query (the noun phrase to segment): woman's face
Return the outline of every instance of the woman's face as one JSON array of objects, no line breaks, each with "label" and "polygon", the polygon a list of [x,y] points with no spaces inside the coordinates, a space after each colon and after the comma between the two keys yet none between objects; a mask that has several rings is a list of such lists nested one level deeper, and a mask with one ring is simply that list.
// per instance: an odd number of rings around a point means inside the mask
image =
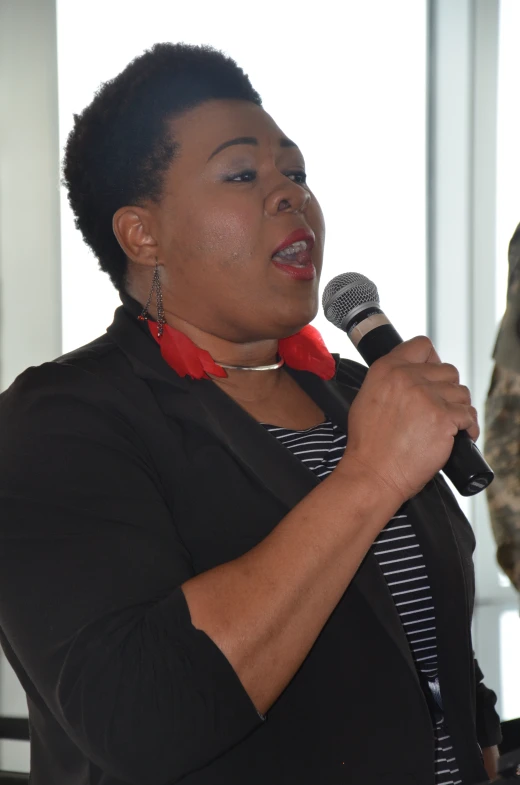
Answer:
[{"label": "woman's face", "polygon": [[[318,203],[305,182],[305,165],[301,152],[281,131],[265,111],[253,103],[238,101],[211,101],[194,108],[172,122],[173,132],[180,149],[167,174],[160,203],[149,207],[152,214],[166,310],[203,330],[226,340],[240,343],[291,335],[315,317],[318,305],[318,284],[322,266],[324,235],[323,217]],[[276,250],[299,237],[301,243],[287,256],[273,256]]]}]

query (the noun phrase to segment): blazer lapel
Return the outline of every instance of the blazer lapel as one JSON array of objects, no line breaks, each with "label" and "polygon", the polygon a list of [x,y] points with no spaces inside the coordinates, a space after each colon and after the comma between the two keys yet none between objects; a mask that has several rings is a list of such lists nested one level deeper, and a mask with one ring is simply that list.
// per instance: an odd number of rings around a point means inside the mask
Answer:
[{"label": "blazer lapel", "polygon": [[[166,382],[187,394],[181,398],[164,393],[161,397],[161,408],[165,414],[192,420],[210,430],[268,491],[273,494],[290,510],[299,503],[319,482],[315,475],[304,466],[299,459],[287,450],[232,399],[210,380],[193,380],[186,377],[182,378],[163,360],[156,342],[148,332],[146,324],[137,321],[138,310],[133,300],[124,295],[125,308],[117,308],[113,324],[106,330],[111,339],[116,342],[131,362],[136,374],[142,378],[157,382]],[[348,408],[357,391],[347,387],[342,393],[334,380],[327,382],[310,373],[288,369],[289,372],[330,417],[346,431]]]},{"label": "blazer lapel", "polygon": [[[144,327],[123,308],[118,308],[114,321],[107,331],[108,335],[123,351],[131,363],[136,374],[142,378],[156,383],[156,390],[163,413],[195,422],[210,431],[247,469],[266,490],[275,496],[290,510],[319,483],[318,479],[292,454],[277,441],[232,399],[210,380],[193,380],[186,377],[182,378],[163,360],[156,342]],[[171,385],[186,395],[171,396]],[[160,382],[166,383],[161,392]]]},{"label": "blazer lapel", "polygon": [[265,488],[269,492],[274,495],[290,510],[303,499],[319,482],[315,475],[304,466],[301,461],[284,447],[265,429],[234,401],[210,381],[203,380],[194,386],[193,392],[205,412],[207,422],[214,434]]},{"label": "blazer lapel", "polygon": [[[277,441],[234,401],[209,380],[194,380],[179,377],[164,361],[154,340],[135,318],[122,308],[118,308],[113,324],[106,331],[125,353],[139,376],[158,382],[166,382],[187,394],[183,398],[166,393],[161,397],[161,408],[165,414],[180,415],[206,427],[244,465],[253,477],[290,510],[320,483],[315,475]],[[383,627],[402,653],[415,680],[419,683],[415,667],[402,625],[383,575],[373,555],[368,553],[350,586],[360,593]],[[286,369],[331,419],[346,432],[348,412],[357,390],[335,380],[325,381],[311,373]]]}]

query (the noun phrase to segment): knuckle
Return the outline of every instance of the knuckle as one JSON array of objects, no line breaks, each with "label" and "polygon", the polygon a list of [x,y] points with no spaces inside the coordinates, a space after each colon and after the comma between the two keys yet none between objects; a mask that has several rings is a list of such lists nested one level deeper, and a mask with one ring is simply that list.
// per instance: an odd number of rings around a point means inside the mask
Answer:
[{"label": "knuckle", "polygon": [[465,401],[469,404],[471,403],[471,393],[469,389],[466,385],[458,385],[463,397]]},{"label": "knuckle", "polygon": [[408,342],[413,349],[414,354],[417,353],[424,357],[429,357],[435,350],[431,339],[424,335],[420,335],[414,337]]},{"label": "knuckle", "polygon": [[453,365],[449,363],[443,363],[443,368],[445,371],[447,376],[452,380],[458,383],[459,379],[459,372],[457,368]]}]

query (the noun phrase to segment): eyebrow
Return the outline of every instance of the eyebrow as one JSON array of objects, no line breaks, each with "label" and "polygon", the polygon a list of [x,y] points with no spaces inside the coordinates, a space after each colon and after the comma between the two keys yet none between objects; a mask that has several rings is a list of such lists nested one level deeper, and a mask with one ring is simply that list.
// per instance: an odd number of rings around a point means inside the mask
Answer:
[{"label": "eyebrow", "polygon": [[[219,153],[230,146],[239,145],[249,145],[258,146],[259,144],[258,139],[254,137],[239,137],[227,141],[218,146],[213,152],[208,159],[208,162]],[[282,137],[279,141],[280,148],[288,148],[297,147],[296,143],[286,137]]]}]

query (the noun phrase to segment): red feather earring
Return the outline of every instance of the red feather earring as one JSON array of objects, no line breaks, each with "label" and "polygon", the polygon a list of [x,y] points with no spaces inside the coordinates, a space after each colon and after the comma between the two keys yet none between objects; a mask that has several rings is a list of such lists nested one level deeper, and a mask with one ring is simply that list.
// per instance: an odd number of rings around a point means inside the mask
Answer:
[{"label": "red feather earring", "polygon": [[[225,369],[213,360],[209,352],[198,347],[188,336],[167,324],[165,319],[158,265],[156,264],[153,277],[151,290],[146,304],[138,318],[141,321],[147,321],[150,332],[159,345],[163,359],[181,377],[189,376],[194,379],[209,378],[213,376],[221,378],[228,377]],[[308,325],[294,335],[278,341],[278,354],[288,366],[294,369],[308,371],[324,379],[334,378],[336,367],[335,360],[327,349],[319,332],[312,325]],[[157,321],[151,321],[148,310],[154,291],[156,295],[157,311]]]}]

